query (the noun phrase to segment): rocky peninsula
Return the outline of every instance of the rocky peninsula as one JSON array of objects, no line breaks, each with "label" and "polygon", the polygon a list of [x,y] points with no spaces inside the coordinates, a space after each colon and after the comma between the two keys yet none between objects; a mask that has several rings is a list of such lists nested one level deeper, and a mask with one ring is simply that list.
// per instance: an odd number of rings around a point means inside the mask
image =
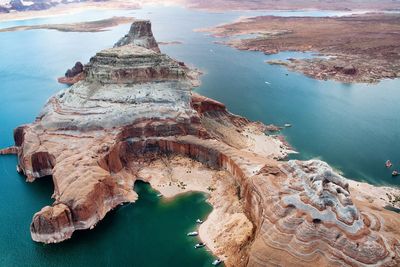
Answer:
[{"label": "rocky peninsula", "polygon": [[[395,189],[380,188],[349,181],[338,174],[323,161],[283,161],[289,150],[279,137],[264,134],[270,127],[230,113],[224,104],[190,91],[198,82],[198,72],[160,52],[148,21],[135,21],[128,34],[112,47],[99,52],[83,67],[83,77],[73,85],[50,98],[34,122],[14,129],[15,146],[0,151],[0,153],[16,153],[18,157],[17,170],[25,175],[28,183],[51,175],[54,183],[53,203],[34,214],[30,228],[32,239],[37,242],[56,243],[69,239],[76,230],[92,229],[109,211],[122,204],[135,201],[138,197],[132,188],[136,180],[144,180],[167,197],[190,191],[206,192],[214,209],[199,230],[201,238],[216,256],[223,258],[227,266],[265,266],[269,265],[298,266],[365,266],[369,265],[396,266],[400,265],[400,223],[397,213],[382,208],[400,192]],[[380,195],[380,199],[372,198],[373,194]]]},{"label": "rocky peninsula", "polygon": [[48,24],[25,26],[19,26],[4,28],[0,29],[0,32],[23,31],[28,30],[46,29],[60,31],[63,32],[98,32],[107,30],[109,28],[117,26],[123,24],[132,23],[135,19],[131,17],[112,17],[112,18],[94,21],[82,22],[75,23],[57,24]]},{"label": "rocky peninsula", "polygon": [[[376,83],[383,79],[400,77],[400,46],[396,44],[400,43],[400,14],[366,14],[341,17],[286,17],[264,16],[243,19],[233,23],[221,25],[210,29],[203,29],[218,37],[239,37],[221,43],[243,50],[260,51],[266,54],[274,54],[284,51],[314,52],[318,55],[310,59],[290,59],[286,61],[278,60],[267,61],[271,64],[280,64],[292,70],[301,72],[310,77],[323,80],[331,79],[349,83],[353,82]],[[240,36],[253,35],[247,39]]]}]

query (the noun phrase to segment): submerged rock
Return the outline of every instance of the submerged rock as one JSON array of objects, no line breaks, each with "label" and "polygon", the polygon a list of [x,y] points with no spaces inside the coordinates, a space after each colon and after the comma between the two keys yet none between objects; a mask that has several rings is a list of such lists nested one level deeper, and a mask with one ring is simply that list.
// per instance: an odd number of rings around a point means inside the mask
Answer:
[{"label": "submerged rock", "polygon": [[[223,224],[224,229],[213,234],[230,233],[219,239],[214,235],[215,242],[223,242],[219,247],[230,249],[213,251],[220,257],[227,257],[227,266],[263,266],[276,264],[301,266],[318,265],[332,266],[381,265],[394,266],[400,264],[399,247],[399,220],[395,219],[396,213],[381,210],[377,204],[362,201],[354,202],[347,181],[322,162],[276,161],[286,156],[286,146],[279,138],[263,134],[270,127],[229,113],[223,103],[190,92],[196,82],[192,70],[158,51],[151,43],[154,38],[149,30],[150,22],[134,22],[130,32],[115,47],[98,52],[84,68],[84,79],[51,97],[34,123],[18,127],[13,134],[18,155],[18,169],[31,181],[51,174],[54,182],[53,205],[45,207],[34,215],[31,226],[32,240],[47,243],[61,242],[71,237],[74,231],[93,228],[112,209],[125,202],[133,202],[138,198],[132,187],[142,169],[163,156],[178,155],[196,160],[206,168],[227,171],[232,175],[241,207],[246,213],[236,216],[242,225],[246,225],[246,235],[231,224]],[[148,41],[136,42],[138,37]],[[246,215],[254,226],[248,225]],[[247,238],[253,228],[253,235]],[[135,34],[132,29],[141,31]]]}]

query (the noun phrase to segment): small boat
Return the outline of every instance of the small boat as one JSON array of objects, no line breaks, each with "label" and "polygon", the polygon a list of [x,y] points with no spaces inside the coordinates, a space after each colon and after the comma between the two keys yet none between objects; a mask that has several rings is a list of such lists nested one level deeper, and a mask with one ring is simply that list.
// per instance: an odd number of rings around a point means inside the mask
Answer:
[{"label": "small boat", "polygon": [[200,219],[198,219],[197,218],[196,223],[201,224],[204,222]]},{"label": "small boat", "polygon": [[160,193],[156,195],[158,196],[156,197],[160,197],[164,196]]},{"label": "small boat", "polygon": [[199,243],[195,245],[194,248],[197,248],[195,249],[200,248],[201,248],[205,246],[205,243]]},{"label": "small boat", "polygon": [[267,81],[265,81],[265,85],[266,84],[270,85],[271,83]]},{"label": "small boat", "polygon": [[220,264],[221,262],[222,264],[222,260],[221,259],[217,259],[213,261],[212,264],[212,265],[216,266]]},{"label": "small boat", "polygon": [[395,169],[392,173],[393,178],[394,177],[399,175],[399,172],[396,170]]},{"label": "small boat", "polygon": [[388,168],[392,167],[392,162],[389,160],[388,159],[385,163],[386,168]]},{"label": "small boat", "polygon": [[288,123],[284,124],[284,127],[291,127],[292,125]]},{"label": "small boat", "polygon": [[192,232],[187,233],[187,236],[197,236],[198,234],[198,232],[196,231]]}]

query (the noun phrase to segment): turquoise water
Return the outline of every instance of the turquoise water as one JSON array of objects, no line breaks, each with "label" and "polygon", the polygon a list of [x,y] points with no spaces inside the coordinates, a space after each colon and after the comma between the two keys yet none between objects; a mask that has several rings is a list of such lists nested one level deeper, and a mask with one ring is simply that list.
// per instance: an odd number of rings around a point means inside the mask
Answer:
[{"label": "turquoise water", "polygon": [[[153,191],[148,184],[137,182],[134,189],[140,196],[136,203],[122,206],[111,212],[93,230],[74,233],[73,238],[60,244],[46,245],[35,243],[30,239],[28,228],[32,214],[43,205],[49,204],[52,191],[51,177],[38,181],[31,185],[23,184],[23,178],[16,175],[10,175],[6,178],[14,179],[20,183],[8,182],[9,187],[1,193],[1,202],[12,206],[12,210],[6,210],[2,217],[0,248],[0,266],[149,266],[210,266],[213,259],[206,249],[195,249],[194,245],[200,241],[195,237],[187,237],[186,233],[196,229],[195,222],[197,218],[205,218],[212,208],[205,201],[205,196],[199,193],[179,196],[172,201],[165,201],[157,196],[157,192]],[[15,192],[22,194],[15,198]]]},{"label": "turquoise water", "polygon": [[[382,164],[389,158],[400,168],[400,105],[400,80],[388,80],[376,85],[346,84],[329,81],[317,81],[287,70],[282,67],[265,64],[264,60],[293,57],[308,57],[312,55],[290,52],[269,56],[256,52],[240,51],[213,43],[215,39],[204,33],[192,32],[196,28],[206,27],[233,20],[242,15],[272,14],[272,12],[248,12],[210,13],[186,10],[181,8],[147,8],[142,10],[122,11],[88,11],[71,15],[21,21],[1,22],[0,28],[21,25],[70,22],[106,18],[116,15],[127,15],[151,19],[155,36],[160,41],[183,41],[181,45],[162,46],[162,50],[173,57],[198,67],[204,71],[202,86],[196,89],[200,93],[224,102],[232,112],[260,121],[278,124],[290,123],[294,126],[283,131],[302,159],[321,158],[351,178],[368,181],[372,183],[398,185],[400,180],[392,178]],[[15,170],[16,160],[15,156],[2,156],[0,162],[0,266],[70,266],[128,265],[137,266],[208,266],[213,257],[205,251],[191,249],[196,241],[186,237],[184,233],[195,228],[194,220],[198,217],[204,217],[211,211],[202,194],[185,195],[172,202],[162,202],[144,183],[136,186],[140,197],[137,203],[121,207],[111,214],[92,231],[78,232],[71,240],[59,245],[44,246],[30,241],[29,226],[33,214],[45,205],[51,204],[52,184],[50,179],[43,179],[29,185]],[[109,47],[128,31],[130,25],[121,25],[107,32],[93,33],[65,33],[49,30],[0,33],[0,148],[12,144],[12,131],[16,126],[33,121],[46,100],[64,86],[57,83],[56,78],[64,73],[77,59],[86,62],[98,50]],[[274,12],[280,15],[335,15],[335,12]]]}]

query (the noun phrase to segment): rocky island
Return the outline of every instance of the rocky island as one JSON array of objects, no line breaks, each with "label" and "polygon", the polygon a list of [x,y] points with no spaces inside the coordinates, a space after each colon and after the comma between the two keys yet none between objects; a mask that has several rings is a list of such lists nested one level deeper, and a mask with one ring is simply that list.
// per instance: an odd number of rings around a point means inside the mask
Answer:
[{"label": "rocky island", "polygon": [[[286,17],[264,16],[243,19],[233,23],[221,25],[210,29],[203,29],[218,37],[239,37],[221,43],[243,50],[260,51],[266,54],[274,54],[285,51],[315,52],[316,56],[310,59],[290,59],[286,61],[269,60],[269,64],[280,64],[292,70],[301,72],[311,77],[324,80],[333,79],[338,81],[349,82],[375,83],[387,78],[396,78],[400,76],[400,46],[396,44],[400,43],[400,14],[366,14],[341,17]],[[244,38],[240,37],[250,35],[252,37]]]},{"label": "rocky island", "polygon": [[230,113],[222,103],[194,93],[191,89],[199,83],[199,72],[161,53],[151,31],[150,21],[135,21],[128,34],[112,47],[99,52],[83,67],[82,77],[69,88],[61,91],[50,98],[34,122],[14,129],[15,146],[0,151],[0,154],[14,153],[18,155],[17,170],[25,175],[28,183],[51,175],[54,183],[53,203],[34,214],[30,228],[32,239],[37,242],[56,243],[69,239],[76,230],[92,229],[111,210],[122,204],[135,201],[138,197],[133,188],[135,181],[141,180],[149,183],[167,197],[172,197],[179,193],[191,191],[206,192],[214,209],[200,228],[200,236],[213,253],[224,260],[227,266],[264,266],[268,265],[323,266],[365,266],[369,265],[396,266],[400,265],[400,223],[397,213],[384,209],[385,204],[398,205],[392,202],[400,193],[395,189],[376,187],[347,180],[322,161],[284,161],[289,149],[279,137],[265,134],[269,126]]}]

